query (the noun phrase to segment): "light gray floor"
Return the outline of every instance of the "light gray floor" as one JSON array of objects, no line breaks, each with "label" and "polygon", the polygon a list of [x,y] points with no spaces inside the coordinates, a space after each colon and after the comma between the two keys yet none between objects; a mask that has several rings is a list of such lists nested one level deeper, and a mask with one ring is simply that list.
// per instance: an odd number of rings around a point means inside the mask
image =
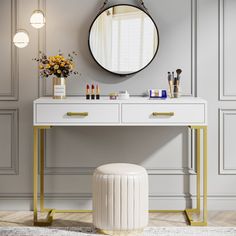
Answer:
[{"label": "light gray floor", "polygon": [[[92,222],[92,213],[57,213],[54,218],[54,221],[52,226],[57,227],[66,227],[91,226]],[[184,214],[180,213],[151,213],[149,221],[149,226],[187,226],[186,220]],[[7,212],[0,212],[0,226],[32,226],[32,221],[33,213],[28,211],[26,212],[15,212],[9,211]],[[213,211],[209,212],[209,216],[208,223],[209,226],[227,226],[236,227],[236,211]]]}]

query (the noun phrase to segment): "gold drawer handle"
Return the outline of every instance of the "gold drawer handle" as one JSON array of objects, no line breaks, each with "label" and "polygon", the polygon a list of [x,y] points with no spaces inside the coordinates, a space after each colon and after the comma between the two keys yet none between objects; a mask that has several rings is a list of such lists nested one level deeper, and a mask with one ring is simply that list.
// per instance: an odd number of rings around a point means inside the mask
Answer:
[{"label": "gold drawer handle", "polygon": [[174,116],[174,112],[153,112],[152,115],[155,116]]},{"label": "gold drawer handle", "polygon": [[88,116],[88,112],[67,112],[67,116],[81,116],[85,117]]}]

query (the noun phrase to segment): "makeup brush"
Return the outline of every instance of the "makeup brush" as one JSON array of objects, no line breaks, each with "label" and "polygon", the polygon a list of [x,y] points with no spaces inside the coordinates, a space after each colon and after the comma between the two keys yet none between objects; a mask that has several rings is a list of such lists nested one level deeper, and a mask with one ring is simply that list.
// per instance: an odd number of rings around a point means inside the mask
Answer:
[{"label": "makeup brush", "polygon": [[172,77],[170,72],[168,72],[168,81],[170,92],[170,96],[173,97],[173,82]]},{"label": "makeup brush", "polygon": [[175,94],[177,98],[179,95],[179,89],[180,79],[180,75],[182,72],[182,70],[181,69],[177,69],[176,71],[177,75],[175,82]]},{"label": "makeup brush", "polygon": [[180,75],[182,72],[182,70],[181,69],[177,69],[176,71],[177,75],[177,79],[180,79]]},{"label": "makeup brush", "polygon": [[180,73],[181,75],[182,71],[181,69],[177,69],[176,71],[177,75],[177,79],[176,83],[178,83],[175,85],[179,85],[179,84],[180,80],[179,82],[180,78]]}]

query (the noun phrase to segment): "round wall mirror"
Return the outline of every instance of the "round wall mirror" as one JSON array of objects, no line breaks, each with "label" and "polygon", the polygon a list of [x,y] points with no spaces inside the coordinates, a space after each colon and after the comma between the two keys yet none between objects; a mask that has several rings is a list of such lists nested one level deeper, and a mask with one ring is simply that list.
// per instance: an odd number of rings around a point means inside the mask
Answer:
[{"label": "round wall mirror", "polygon": [[150,64],[154,58],[158,50],[159,44],[159,35],[157,26],[151,16],[141,9],[132,5],[121,4],[119,5],[112,6],[102,11],[95,19],[90,27],[89,36],[89,48],[94,59],[101,67],[110,72],[119,75],[128,75],[136,73],[142,70]]}]

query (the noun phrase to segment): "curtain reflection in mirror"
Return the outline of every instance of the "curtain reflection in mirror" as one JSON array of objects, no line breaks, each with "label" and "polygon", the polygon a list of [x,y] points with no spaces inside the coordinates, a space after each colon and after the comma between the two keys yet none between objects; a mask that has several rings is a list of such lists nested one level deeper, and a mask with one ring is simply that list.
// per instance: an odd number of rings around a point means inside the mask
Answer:
[{"label": "curtain reflection in mirror", "polygon": [[100,15],[94,23],[93,28],[92,27],[90,38],[93,40],[90,40],[90,46],[93,53],[96,58],[98,59],[99,63],[110,69],[111,69],[112,53],[112,15],[111,8],[110,10],[105,12]]}]

